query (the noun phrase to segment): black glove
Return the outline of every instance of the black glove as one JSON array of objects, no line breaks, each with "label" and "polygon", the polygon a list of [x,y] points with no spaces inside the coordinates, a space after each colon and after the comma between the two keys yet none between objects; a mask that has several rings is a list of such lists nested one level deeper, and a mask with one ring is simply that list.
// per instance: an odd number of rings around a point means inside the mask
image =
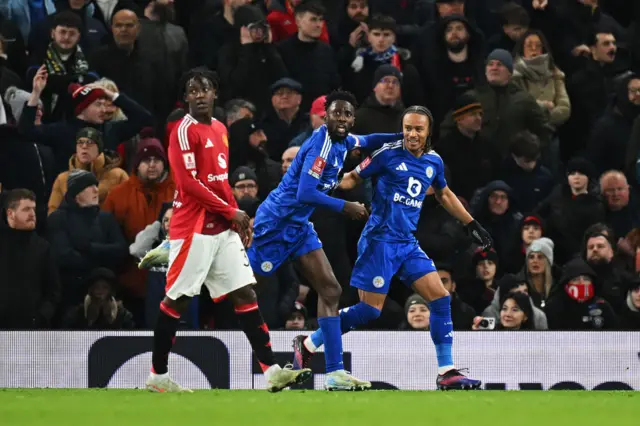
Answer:
[{"label": "black glove", "polygon": [[493,242],[490,234],[475,220],[466,225],[465,228],[468,235],[472,238],[474,242],[481,246],[483,250],[487,250],[493,246]]}]

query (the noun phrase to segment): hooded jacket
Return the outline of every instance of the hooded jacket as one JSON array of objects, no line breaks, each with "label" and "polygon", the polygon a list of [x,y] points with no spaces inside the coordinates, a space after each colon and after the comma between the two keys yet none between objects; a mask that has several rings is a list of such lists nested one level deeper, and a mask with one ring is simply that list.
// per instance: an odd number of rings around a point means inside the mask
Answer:
[{"label": "hooded jacket", "polygon": [[[501,307],[500,304],[500,289],[497,289],[495,293],[494,297],[490,305],[486,307],[482,314],[483,317],[490,317],[495,318],[499,324]],[[534,316],[533,320],[534,330],[548,330],[548,325],[547,318],[544,312],[540,308],[536,307],[532,298],[530,297],[531,306],[532,306]]]},{"label": "hooded jacket", "polygon": [[355,115],[356,120],[351,133],[358,134],[383,133],[393,133],[397,131],[399,127],[402,114],[405,108],[403,103],[400,100],[391,106],[383,105],[378,101],[374,93],[371,93],[360,107],[356,110]]}]

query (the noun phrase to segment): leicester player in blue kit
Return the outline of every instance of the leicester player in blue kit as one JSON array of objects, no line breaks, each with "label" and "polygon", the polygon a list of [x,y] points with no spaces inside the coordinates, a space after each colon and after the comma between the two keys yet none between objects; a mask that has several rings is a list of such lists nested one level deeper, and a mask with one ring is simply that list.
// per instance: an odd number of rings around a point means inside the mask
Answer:
[{"label": "leicester player in blue kit", "polygon": [[302,146],[280,184],[260,206],[255,217],[253,242],[247,254],[259,285],[263,277],[274,273],[285,260],[294,258],[305,277],[318,294],[318,321],[324,337],[326,368],[325,388],[329,390],[354,390],[371,387],[370,383],[356,378],[345,372],[343,365],[340,318],[338,314],[338,306],[341,290],[309,218],[316,207],[321,206],[337,212],[342,212],[353,219],[366,219],[369,213],[364,205],[331,197],[326,194],[337,186],[339,174],[349,150],[358,149],[379,149],[383,144],[400,138],[402,134],[377,134],[365,136],[356,136],[349,133],[355,122],[355,98],[349,92],[335,91],[326,97],[326,124],[315,130]]},{"label": "leicester player in blue kit", "polygon": [[[432,187],[438,200],[446,210],[465,225],[467,230],[475,241],[485,248],[492,246],[490,235],[474,220],[447,185],[444,175],[444,164],[439,155],[430,149],[430,137],[434,120],[428,109],[420,106],[412,106],[405,111],[402,122],[404,135],[403,140],[388,143],[368,157],[353,171],[345,175],[339,186],[343,189],[352,189],[364,179],[372,177],[376,178],[371,215],[364,229],[358,244],[358,257],[352,275],[351,285],[359,289],[360,303],[340,311],[341,327],[344,333],[379,317],[393,276],[397,275],[404,284],[411,287],[429,302],[430,314],[430,333],[436,349],[438,365],[437,388],[442,389],[478,389],[482,382],[465,377],[455,368],[452,357],[453,327],[451,317],[450,296],[442,284],[433,262],[419,246],[414,234],[428,187]],[[303,368],[308,362],[312,355],[327,339],[322,328],[307,337],[299,336],[294,339],[294,368]]]}]

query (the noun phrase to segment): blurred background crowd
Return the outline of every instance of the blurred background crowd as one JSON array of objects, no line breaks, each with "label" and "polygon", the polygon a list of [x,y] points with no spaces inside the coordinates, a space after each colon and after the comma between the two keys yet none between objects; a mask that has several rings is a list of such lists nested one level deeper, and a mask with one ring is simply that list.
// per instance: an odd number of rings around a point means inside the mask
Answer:
[{"label": "blurred background crowd", "polygon": [[[230,156],[229,181],[240,207],[251,216],[288,169],[305,139],[324,122],[324,96],[338,87],[352,92],[359,102],[353,133],[397,132],[403,108],[416,104],[428,106],[435,116],[434,146],[447,166],[447,181],[496,241],[491,251],[476,251],[460,225],[429,195],[425,201],[416,235],[452,296],[453,327],[458,330],[640,330],[640,117],[640,2],[623,0],[55,0],[1,0],[0,7],[0,181],[2,208],[0,233],[0,329],[145,329],[153,326],[164,292],[166,267],[138,270],[137,261],[167,237],[175,188],[167,155],[168,135],[186,113],[177,86],[180,75],[191,67],[206,66],[219,74],[215,116],[228,127]],[[295,263],[287,263],[257,291],[262,312],[271,329],[313,329],[317,297],[297,271]],[[353,305],[358,296],[348,285],[363,224],[320,208],[311,216],[336,276],[343,287],[342,306]],[[393,285],[381,317],[367,327],[375,329],[429,330],[429,311],[425,301],[402,285]],[[184,329],[238,329],[231,303],[211,300],[205,290],[182,319]],[[351,191],[332,194],[351,201],[371,202],[371,183]],[[344,170],[354,169],[365,153],[352,152]]]}]

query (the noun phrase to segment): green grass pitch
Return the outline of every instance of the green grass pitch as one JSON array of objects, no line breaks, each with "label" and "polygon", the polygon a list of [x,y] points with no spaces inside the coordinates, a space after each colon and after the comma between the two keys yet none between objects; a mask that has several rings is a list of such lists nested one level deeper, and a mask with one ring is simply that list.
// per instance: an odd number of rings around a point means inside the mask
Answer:
[{"label": "green grass pitch", "polygon": [[277,394],[270,394],[264,391],[200,391],[193,394],[154,394],[139,390],[116,390],[0,389],[0,426],[37,426],[128,426],[132,425],[181,426],[245,425],[250,426],[307,426],[312,425],[335,426],[376,426],[432,426],[464,425],[477,426],[548,426],[555,425],[604,426],[608,425],[623,426],[640,425],[640,392],[570,391],[488,391],[438,392],[376,391],[355,393],[312,391],[287,391]]}]

